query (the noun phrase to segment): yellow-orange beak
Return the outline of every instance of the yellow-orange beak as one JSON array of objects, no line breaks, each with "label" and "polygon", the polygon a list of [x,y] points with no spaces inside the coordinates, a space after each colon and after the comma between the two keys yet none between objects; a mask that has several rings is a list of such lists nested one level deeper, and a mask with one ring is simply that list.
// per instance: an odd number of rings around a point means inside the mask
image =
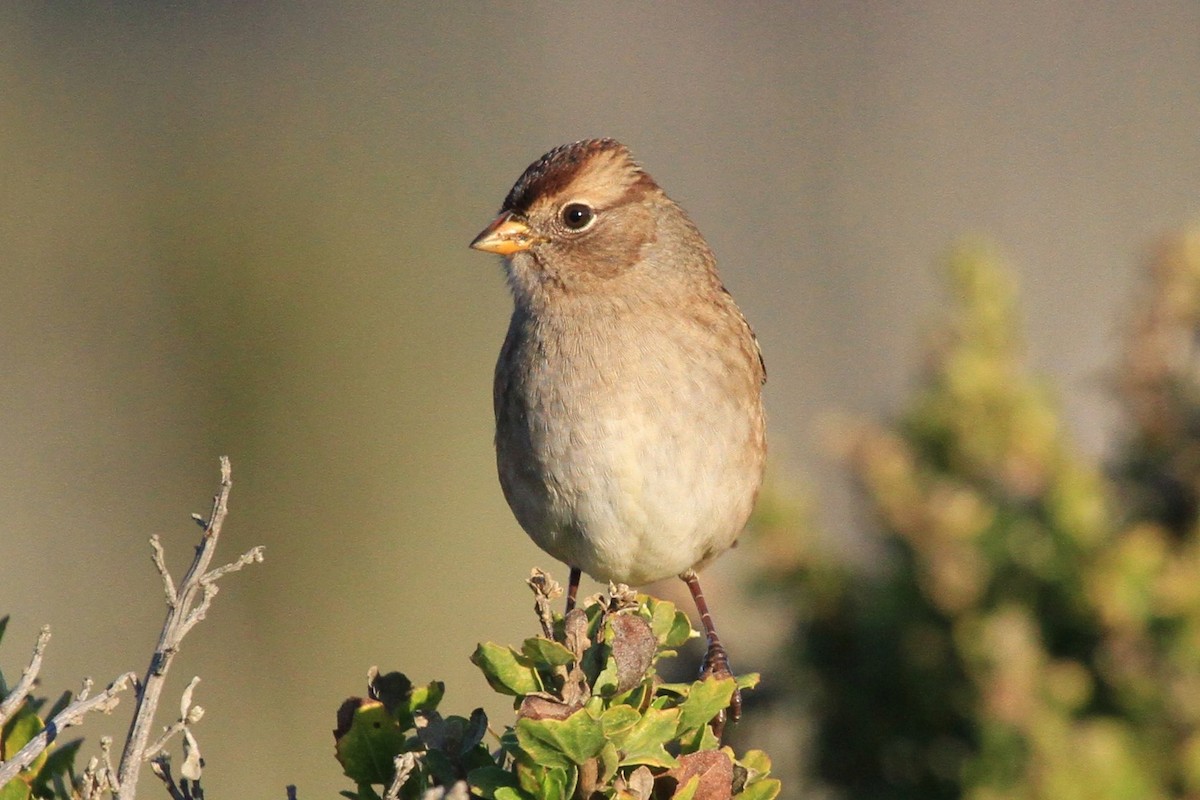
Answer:
[{"label": "yellow-orange beak", "polygon": [[508,256],[528,249],[540,239],[532,233],[528,224],[510,212],[503,212],[470,243],[470,247],[482,251]]}]

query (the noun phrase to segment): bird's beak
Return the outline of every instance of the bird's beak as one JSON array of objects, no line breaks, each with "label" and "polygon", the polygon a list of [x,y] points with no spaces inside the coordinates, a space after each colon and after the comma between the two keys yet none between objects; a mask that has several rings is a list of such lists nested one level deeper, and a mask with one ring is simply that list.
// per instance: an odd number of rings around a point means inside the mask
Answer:
[{"label": "bird's beak", "polygon": [[510,211],[506,211],[501,214],[470,243],[470,247],[482,251],[508,256],[528,249],[540,239],[535,236],[527,223]]}]

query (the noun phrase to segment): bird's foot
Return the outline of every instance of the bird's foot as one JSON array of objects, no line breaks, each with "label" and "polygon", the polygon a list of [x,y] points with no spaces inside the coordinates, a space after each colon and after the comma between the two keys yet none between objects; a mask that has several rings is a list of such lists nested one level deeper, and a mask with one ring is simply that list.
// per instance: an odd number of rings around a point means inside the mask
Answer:
[{"label": "bird's foot", "polygon": [[[700,674],[700,680],[706,680],[710,678],[720,680],[735,677],[730,667],[727,654],[723,646],[718,642],[710,642]],[[720,739],[727,721],[735,723],[740,719],[742,710],[742,701],[740,690],[735,686],[728,707],[720,712],[710,723],[714,734]]]}]

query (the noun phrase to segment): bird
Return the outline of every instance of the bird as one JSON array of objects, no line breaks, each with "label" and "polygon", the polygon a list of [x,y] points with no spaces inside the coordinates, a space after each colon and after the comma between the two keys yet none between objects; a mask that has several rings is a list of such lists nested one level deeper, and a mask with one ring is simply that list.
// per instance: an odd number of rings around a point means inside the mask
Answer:
[{"label": "bird", "polygon": [[[494,220],[469,244],[473,249],[501,255],[514,307],[494,373],[495,448],[501,491],[520,525],[538,546],[570,568],[566,605],[568,613],[575,605],[581,572],[597,580],[637,586],[675,576],[687,583],[708,642],[700,677],[733,675],[696,572],[735,544],[752,511],[763,480],[766,446],[762,389],[767,376],[758,339],[718,275],[714,254],[694,223],[617,140],[597,137],[557,146],[531,164],[511,188]],[[735,691],[728,713],[732,721],[741,715],[741,695]]]}]

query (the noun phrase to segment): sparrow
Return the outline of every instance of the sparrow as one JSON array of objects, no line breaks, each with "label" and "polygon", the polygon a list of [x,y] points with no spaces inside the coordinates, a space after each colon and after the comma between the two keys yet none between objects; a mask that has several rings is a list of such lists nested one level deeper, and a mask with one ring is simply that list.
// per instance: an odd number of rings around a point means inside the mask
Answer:
[{"label": "sparrow", "polygon": [[[558,146],[530,165],[511,188],[497,217],[470,243],[471,248],[501,255],[515,307],[494,373],[495,448],[501,489],[517,521],[538,546],[570,567],[566,610],[574,607],[581,571],[598,580],[637,586],[673,576],[685,580],[700,615],[708,645],[701,677],[732,675],[697,576],[698,570],[735,544],[753,508],[763,477],[766,449],[762,389],[766,373],[757,338],[718,275],[714,255],[696,226],[618,141],[602,137]],[[728,716],[736,721],[741,701],[736,693]]]}]

